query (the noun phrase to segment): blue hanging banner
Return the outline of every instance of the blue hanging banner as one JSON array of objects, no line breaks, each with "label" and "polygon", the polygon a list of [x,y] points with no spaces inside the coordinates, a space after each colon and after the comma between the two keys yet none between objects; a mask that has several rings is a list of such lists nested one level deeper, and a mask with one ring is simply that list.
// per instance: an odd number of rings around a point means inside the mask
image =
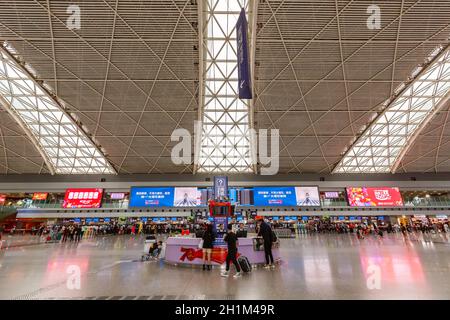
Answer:
[{"label": "blue hanging banner", "polygon": [[248,41],[247,36],[248,26],[245,11],[243,7],[240,14],[236,26],[237,48],[238,72],[238,87],[239,99],[252,99],[250,68],[248,49]]},{"label": "blue hanging banner", "polygon": [[228,177],[226,176],[215,176],[214,179],[214,198],[217,200],[225,198],[223,197],[228,197]]}]

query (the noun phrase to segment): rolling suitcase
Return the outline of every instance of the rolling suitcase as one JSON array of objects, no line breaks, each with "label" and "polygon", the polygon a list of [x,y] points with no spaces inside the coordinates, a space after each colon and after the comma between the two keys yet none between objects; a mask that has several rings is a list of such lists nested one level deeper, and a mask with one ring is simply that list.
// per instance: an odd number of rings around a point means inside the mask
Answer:
[{"label": "rolling suitcase", "polygon": [[248,258],[242,255],[238,257],[237,261],[241,269],[244,273],[248,273],[251,272],[252,268],[250,263],[249,262]]}]

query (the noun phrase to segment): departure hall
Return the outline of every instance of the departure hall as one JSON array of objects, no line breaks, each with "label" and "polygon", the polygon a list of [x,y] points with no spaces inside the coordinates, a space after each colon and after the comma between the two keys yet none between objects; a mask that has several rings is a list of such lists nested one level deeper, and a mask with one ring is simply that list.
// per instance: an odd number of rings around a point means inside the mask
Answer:
[{"label": "departure hall", "polygon": [[[111,0],[76,1],[48,0],[1,0],[0,5],[0,300],[267,300],[450,300],[450,1],[416,0],[367,1],[363,0]],[[178,303],[172,314],[211,314],[217,310]],[[277,315],[276,305],[240,306],[239,312]]]}]

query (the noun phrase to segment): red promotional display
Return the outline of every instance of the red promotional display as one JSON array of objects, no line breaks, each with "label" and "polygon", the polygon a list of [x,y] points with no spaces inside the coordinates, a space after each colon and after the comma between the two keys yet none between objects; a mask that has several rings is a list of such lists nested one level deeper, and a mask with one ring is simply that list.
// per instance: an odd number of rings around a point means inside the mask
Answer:
[{"label": "red promotional display", "polygon": [[403,206],[403,201],[400,192],[398,188],[382,187],[377,188],[377,187],[348,187],[346,188],[348,200],[350,206],[363,207],[391,206]]},{"label": "red promotional display", "polygon": [[5,203],[6,199],[6,195],[0,195],[0,205],[3,205]]},{"label": "red promotional display", "polygon": [[45,200],[47,199],[48,193],[34,193],[32,199],[32,200],[36,200],[40,201]]},{"label": "red promotional display", "polygon": [[103,189],[67,189],[66,192],[64,201],[63,208],[99,208],[101,204]]}]

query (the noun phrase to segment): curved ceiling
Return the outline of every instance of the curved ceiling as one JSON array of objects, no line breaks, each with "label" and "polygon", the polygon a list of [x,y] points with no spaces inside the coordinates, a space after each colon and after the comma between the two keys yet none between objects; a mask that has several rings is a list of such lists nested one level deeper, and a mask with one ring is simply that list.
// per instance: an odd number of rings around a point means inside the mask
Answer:
[{"label": "curved ceiling", "polygon": [[[119,173],[193,173],[192,165],[175,166],[170,160],[171,141],[170,136],[173,130],[181,127],[193,131],[194,121],[199,118],[198,105],[199,73],[198,0],[148,1],[98,0],[80,3],[82,17],[81,30],[69,30],[65,24],[68,17],[66,1],[8,0],[0,2],[0,40],[7,40],[36,71],[39,79],[46,82],[105,150],[109,161]],[[367,8],[373,1],[338,0],[310,1],[284,0],[260,1],[257,7],[256,26],[254,126],[261,129],[280,128],[281,142],[280,173],[300,173],[307,172],[330,173],[342,158],[343,154],[364,131],[396,89],[437,45],[447,45],[450,32],[450,3],[446,1],[420,0],[402,0],[376,1],[381,10],[381,29],[367,29]],[[444,106],[429,123],[405,155],[398,168],[398,172],[450,171],[450,159],[448,106]],[[27,140],[23,131],[0,108],[0,173],[49,173],[40,155]]]}]

